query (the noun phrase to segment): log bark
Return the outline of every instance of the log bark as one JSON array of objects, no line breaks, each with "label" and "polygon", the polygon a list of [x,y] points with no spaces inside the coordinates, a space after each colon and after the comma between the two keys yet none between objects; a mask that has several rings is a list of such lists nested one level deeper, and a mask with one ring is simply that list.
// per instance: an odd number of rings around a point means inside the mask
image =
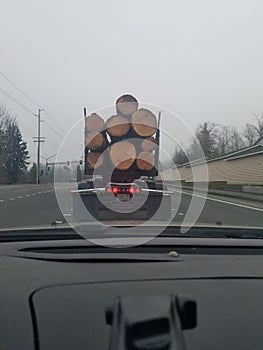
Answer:
[{"label": "log bark", "polygon": [[104,130],[105,128],[105,123],[103,119],[97,114],[96,113],[92,113],[92,114],[86,117],[85,120],[85,127],[88,132],[100,132]]},{"label": "log bark", "polygon": [[128,121],[127,117],[120,115],[115,115],[108,119],[106,123],[106,126],[108,134],[115,137],[119,137],[123,136],[127,134],[130,128],[130,124]]},{"label": "log bark", "polygon": [[92,132],[88,134],[85,139],[85,144],[87,148],[93,151],[98,150],[102,150],[106,149],[107,145],[107,141],[105,137],[102,133],[94,132]]},{"label": "log bark", "polygon": [[149,137],[151,138],[144,139],[141,145],[141,149],[144,151],[151,152],[155,150],[156,146],[156,141],[154,137]]},{"label": "log bark", "polygon": [[104,155],[99,152],[90,151],[88,155],[86,161],[90,168],[95,169],[96,169],[102,165],[104,161]]},{"label": "log bark", "polygon": [[150,111],[146,109],[142,108],[134,112],[131,118],[131,124],[134,130],[139,136],[144,137],[150,137],[156,132],[157,128],[157,120],[155,115]]},{"label": "log bark", "polygon": [[153,153],[144,151],[141,151],[138,156],[136,161],[137,163],[137,167],[141,170],[145,171],[149,171],[153,169],[154,167],[154,163],[155,161]]},{"label": "log bark", "polygon": [[121,142],[117,142],[110,147],[109,152],[110,158],[112,162],[116,169],[121,170],[127,170],[131,167],[134,162],[136,158],[136,150],[133,144],[127,141],[119,141]]},{"label": "log bark", "polygon": [[125,116],[129,116],[133,114],[138,108],[138,102],[136,98],[131,95],[127,94],[123,95],[117,99],[116,104],[117,113],[123,114]]}]

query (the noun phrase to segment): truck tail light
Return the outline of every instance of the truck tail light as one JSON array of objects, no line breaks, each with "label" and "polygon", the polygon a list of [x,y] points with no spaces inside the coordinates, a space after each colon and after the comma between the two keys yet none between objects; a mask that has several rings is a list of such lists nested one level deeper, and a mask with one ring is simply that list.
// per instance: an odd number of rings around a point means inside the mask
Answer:
[{"label": "truck tail light", "polygon": [[141,192],[140,188],[136,188],[135,191],[136,193],[140,193]]},{"label": "truck tail light", "polygon": [[134,189],[135,188],[131,187],[129,189],[130,194],[133,194],[134,193]]},{"label": "truck tail light", "polygon": [[113,193],[116,194],[118,193],[118,188],[117,187],[113,187],[112,190]]},{"label": "truck tail light", "polygon": [[108,193],[111,193],[112,192],[112,188],[110,187],[108,187],[107,190]]}]

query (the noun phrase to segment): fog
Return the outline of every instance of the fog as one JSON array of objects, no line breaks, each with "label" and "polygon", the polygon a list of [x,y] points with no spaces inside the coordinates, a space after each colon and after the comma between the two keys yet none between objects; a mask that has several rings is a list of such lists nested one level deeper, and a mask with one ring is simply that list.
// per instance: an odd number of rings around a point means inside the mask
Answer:
[{"label": "fog", "polygon": [[[45,158],[57,152],[64,135],[81,119],[84,105],[91,112],[113,104],[118,96],[130,92],[142,103],[157,106],[179,117],[194,131],[199,122],[210,121],[241,127],[252,119],[253,113],[263,112],[263,87],[263,28],[262,15],[263,5],[261,1],[193,1],[140,1],[124,2],[119,0],[107,1],[1,0],[0,40],[1,44],[0,70],[27,95],[46,110],[42,114],[42,134],[46,139],[41,151]],[[17,118],[33,160],[36,152],[32,137],[36,135],[37,120],[34,116],[9,98],[0,93],[0,100]],[[37,113],[38,107],[0,74],[0,87],[32,112]],[[78,157],[83,143],[82,133],[78,133],[66,151],[65,157]],[[188,139],[189,135],[173,131],[178,129],[176,119],[162,117],[162,124],[175,138]]]}]

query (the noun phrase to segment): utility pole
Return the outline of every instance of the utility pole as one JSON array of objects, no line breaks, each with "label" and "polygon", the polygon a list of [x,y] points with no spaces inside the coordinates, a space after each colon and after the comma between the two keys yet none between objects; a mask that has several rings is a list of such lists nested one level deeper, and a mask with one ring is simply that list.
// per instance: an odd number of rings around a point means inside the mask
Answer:
[{"label": "utility pole", "polygon": [[40,117],[42,109],[38,109],[38,114],[36,115],[38,119],[38,125],[37,134],[38,136],[33,138],[36,139],[33,141],[37,143],[37,164],[36,179],[36,183],[39,184],[40,182],[40,146],[44,141],[44,137],[41,137],[40,130],[40,123],[42,122]]}]

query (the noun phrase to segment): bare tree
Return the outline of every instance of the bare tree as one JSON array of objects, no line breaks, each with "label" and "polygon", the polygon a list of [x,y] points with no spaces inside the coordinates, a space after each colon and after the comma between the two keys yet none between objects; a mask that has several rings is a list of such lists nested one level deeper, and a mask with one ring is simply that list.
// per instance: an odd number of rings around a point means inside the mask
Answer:
[{"label": "bare tree", "polygon": [[250,146],[254,145],[257,140],[262,137],[263,137],[263,114],[259,115],[254,115],[255,123],[256,124],[248,123],[246,124],[243,133],[246,140],[247,145]]},{"label": "bare tree", "polygon": [[216,130],[215,141],[217,152],[216,152],[218,156],[220,156],[230,152],[233,152],[245,147],[245,143],[242,137],[242,136],[237,129],[237,128],[231,126],[223,125],[218,125]]},{"label": "bare tree", "polygon": [[245,147],[246,145],[241,133],[236,129],[238,128],[232,128],[231,141],[231,151],[237,151]]}]

